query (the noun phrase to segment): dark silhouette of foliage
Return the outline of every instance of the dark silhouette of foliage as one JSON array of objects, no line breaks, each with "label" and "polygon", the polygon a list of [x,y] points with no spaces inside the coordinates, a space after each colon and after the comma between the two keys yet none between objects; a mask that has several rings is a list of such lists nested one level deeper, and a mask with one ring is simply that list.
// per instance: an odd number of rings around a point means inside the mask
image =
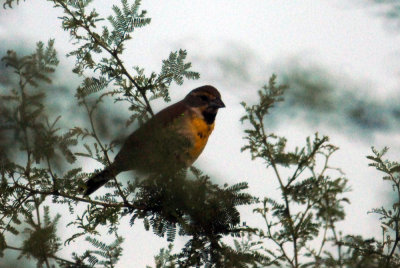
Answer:
[{"label": "dark silhouette of foliage", "polygon": [[[328,166],[329,157],[339,148],[327,143],[328,137],[320,137],[316,133],[313,140],[307,138],[305,147],[289,150],[286,145],[286,139],[273,133],[267,133],[264,126],[264,122],[275,102],[283,100],[282,96],[286,87],[276,85],[276,76],[272,76],[268,84],[259,91],[260,103],[250,106],[242,104],[247,113],[241,120],[251,124],[245,131],[248,144],[241,149],[250,151],[253,159],[260,158],[264,160],[267,167],[272,167],[280,187],[281,198],[277,200],[269,197],[265,197],[261,207],[253,210],[264,218],[266,228],[257,228],[253,230],[260,240],[272,241],[274,245],[263,252],[272,260],[271,264],[281,266],[300,267],[302,256],[314,257],[317,262],[321,257],[325,243],[329,240],[326,233],[330,228],[335,235],[335,223],[344,219],[343,202],[349,202],[346,198],[340,196],[347,191],[347,179],[340,177],[333,179],[326,173],[334,169]],[[319,235],[321,228],[325,229],[320,248],[314,248],[310,245]],[[286,178],[281,175],[283,169],[288,169],[292,171],[292,175]],[[321,158],[323,164],[321,167],[317,164]],[[314,261],[311,265],[318,265]]]},{"label": "dark silhouette of foliage", "polygon": [[[16,52],[11,51],[2,59],[6,67],[13,70],[16,79],[15,87],[1,97],[1,108],[0,135],[8,141],[0,144],[0,149],[6,153],[0,155],[1,193],[0,244],[1,254],[6,250],[21,250],[21,257],[35,258],[38,267],[50,267],[56,263],[61,267],[114,267],[122,254],[123,237],[118,233],[122,217],[129,217],[132,228],[137,219],[142,219],[146,229],[173,242],[177,234],[186,236],[189,240],[181,252],[176,254],[179,266],[200,266],[207,263],[220,266],[228,253],[234,257],[234,250],[220,240],[229,235],[238,236],[241,230],[238,206],[251,204],[257,200],[242,191],[249,187],[246,182],[222,187],[212,183],[211,178],[194,168],[189,172],[155,174],[141,178],[132,178],[127,184],[114,179],[107,184],[108,192],[93,198],[83,197],[81,190],[85,180],[95,173],[83,173],[78,160],[89,158],[95,160],[106,166],[110,165],[110,154],[118,142],[102,142],[102,130],[97,126],[105,124],[96,116],[103,102],[109,97],[116,102],[128,102],[131,115],[126,124],[136,121],[143,123],[154,114],[150,102],[161,97],[165,102],[170,100],[168,88],[174,82],[180,85],[187,79],[197,79],[199,74],[191,70],[191,64],[186,62],[187,53],[183,50],[172,52],[167,59],[162,61],[161,72],[151,72],[148,77],[142,68],[133,65],[135,74],[131,74],[121,58],[126,42],[134,36],[134,31],[147,25],[151,20],[146,17],[146,11],[140,11],[140,0],[131,4],[123,0],[120,6],[113,6],[113,14],[105,21],[94,9],[90,9],[91,0],[68,1],[52,0],[55,7],[63,10],[64,14],[61,18],[63,29],[69,32],[76,48],[67,55],[77,58],[73,71],[83,79],[75,94],[78,104],[86,111],[87,124],[82,126],[72,123],[69,130],[63,132],[58,125],[61,116],[46,114],[46,93],[42,88],[43,83],[51,83],[53,73],[58,62],[53,39],[46,47],[40,41],[33,55],[19,57]],[[71,217],[67,226],[76,227],[76,232],[62,244],[57,235],[58,216],[50,220],[48,203],[68,208]],[[69,260],[58,255],[61,248],[75,242],[82,235],[93,247],[82,253],[75,252]],[[11,243],[7,235],[19,235],[22,224],[29,224],[24,233],[28,235],[20,247]],[[101,226],[117,237],[115,242],[109,245],[101,241]],[[84,210],[77,208],[83,204],[87,205]],[[13,1],[6,1],[10,8]]]},{"label": "dark silhouette of foliage", "polygon": [[[36,51],[24,57],[11,50],[1,59],[9,72],[9,87],[0,96],[0,257],[6,256],[8,250],[19,251],[19,258],[35,259],[38,267],[115,267],[123,253],[123,236],[119,230],[121,219],[128,218],[133,229],[140,219],[148,230],[172,243],[167,249],[161,249],[155,260],[155,267],[384,267],[399,267],[400,164],[383,159],[387,148],[380,152],[374,149],[370,165],[385,173],[383,179],[390,182],[398,197],[391,208],[382,207],[371,210],[381,217],[382,238],[366,238],[350,234],[343,235],[336,225],[345,218],[344,204],[350,202],[344,195],[349,189],[348,183],[341,170],[330,166],[330,157],[339,149],[328,142],[328,137],[316,134],[307,138],[304,146],[289,149],[286,138],[270,132],[265,123],[275,103],[283,101],[283,96],[288,87],[277,84],[275,74],[259,92],[259,102],[253,105],[243,103],[246,145],[241,150],[249,152],[253,159],[262,159],[273,175],[279,187],[279,197],[274,199],[270,193],[258,199],[245,192],[248,186],[245,182],[222,186],[212,183],[211,178],[195,168],[173,172],[167,167],[160,173],[137,177],[132,176],[126,183],[114,178],[106,184],[106,192],[93,197],[84,197],[81,190],[85,181],[98,171],[88,173],[82,172],[82,161],[88,159],[96,161],[105,166],[110,166],[113,151],[119,144],[118,140],[104,142],[103,127],[110,123],[99,114],[104,101],[127,103],[129,114],[125,125],[145,122],[154,115],[151,104],[153,100],[170,101],[169,88],[173,82],[181,86],[185,79],[199,79],[199,74],[191,69],[191,63],[186,62],[187,53],[184,49],[173,52],[162,62],[161,70],[148,73],[140,66],[129,66],[122,60],[128,41],[135,37],[135,32],[152,22],[145,10],[140,10],[140,0],[130,3],[126,0],[112,7],[112,15],[103,19],[91,5],[95,2],[88,0],[46,0],[62,11],[61,27],[70,34],[74,49],[67,55],[76,59],[73,71],[82,82],[74,94],[78,104],[85,112],[85,122],[71,122],[66,131],[60,126],[61,116],[50,114],[46,109],[46,93],[44,85],[51,84],[58,60],[53,39],[46,44],[38,41]],[[50,216],[53,205],[69,210],[62,215],[67,218],[68,228],[74,228],[74,233],[63,242],[58,236],[60,215]],[[248,226],[243,222],[237,207],[255,205],[254,213],[265,221],[265,226]],[[81,237],[91,245],[83,252],[74,252],[71,257],[60,256],[60,248],[73,245]],[[188,239],[183,248],[174,250],[173,244],[178,234]],[[10,7],[23,1],[4,0],[4,7]],[[113,236],[115,240],[109,244],[102,241],[104,234]],[[21,244],[16,246],[13,236],[22,238]]]}]

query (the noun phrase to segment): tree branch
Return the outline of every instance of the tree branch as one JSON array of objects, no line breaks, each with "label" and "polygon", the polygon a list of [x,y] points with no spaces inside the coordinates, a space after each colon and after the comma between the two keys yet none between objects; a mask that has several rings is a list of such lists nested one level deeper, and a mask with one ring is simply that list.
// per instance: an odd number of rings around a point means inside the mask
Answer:
[{"label": "tree branch", "polygon": [[86,21],[79,20],[72,11],[68,8],[67,4],[63,1],[57,0],[53,0],[57,3],[61,5],[64,9],[79,25],[82,28],[90,35],[90,37],[94,39],[97,44],[105,50],[116,60],[118,64],[121,68],[122,73],[127,77],[138,90],[142,96],[146,104],[146,110],[154,117],[154,113],[152,109],[149,101],[146,95],[145,89],[138,85],[138,84],[135,80],[129,73],[124,65],[122,61],[119,57],[117,51],[111,49],[99,36],[100,35],[93,33]]},{"label": "tree branch", "polygon": [[46,196],[59,196],[75,201],[85,202],[86,203],[98,205],[105,207],[123,208],[127,208],[141,210],[145,209],[145,207],[144,206],[140,206],[130,203],[109,203],[88,199],[79,197],[71,195],[58,191],[48,191],[38,190],[16,183],[14,185],[19,188],[27,191],[32,194],[38,194]]}]

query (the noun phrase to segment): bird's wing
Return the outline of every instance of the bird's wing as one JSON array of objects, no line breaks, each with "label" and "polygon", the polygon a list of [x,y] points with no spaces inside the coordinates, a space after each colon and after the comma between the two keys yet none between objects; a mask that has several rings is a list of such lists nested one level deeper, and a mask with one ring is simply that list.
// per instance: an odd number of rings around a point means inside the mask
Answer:
[{"label": "bird's wing", "polygon": [[145,155],[151,155],[154,151],[155,137],[160,134],[163,130],[168,129],[179,117],[183,117],[188,109],[186,105],[183,101],[181,101],[167,107],[159,112],[129,136],[126,139],[120,151],[115,158],[114,165],[118,170],[123,171],[138,168],[133,166],[135,161],[139,160],[148,161],[144,159]]},{"label": "bird's wing", "polygon": [[166,127],[176,119],[183,115],[188,109],[186,105],[183,101],[181,101],[167,107],[159,112],[147,122],[146,123],[145,125],[150,125],[154,124],[158,127]]},{"label": "bird's wing", "polygon": [[127,141],[131,140],[131,139],[136,141],[138,137],[142,138],[142,135],[149,135],[153,134],[149,131],[157,131],[170,126],[176,119],[184,115],[188,108],[184,103],[185,102],[181,101],[167,107],[159,112],[155,115],[138,129],[131,134],[127,139]]}]

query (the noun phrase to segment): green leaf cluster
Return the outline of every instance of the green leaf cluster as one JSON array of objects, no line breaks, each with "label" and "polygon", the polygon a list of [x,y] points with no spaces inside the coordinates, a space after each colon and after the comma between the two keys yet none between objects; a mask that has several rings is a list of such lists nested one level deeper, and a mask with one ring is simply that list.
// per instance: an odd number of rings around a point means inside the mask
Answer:
[{"label": "green leaf cluster", "polygon": [[[293,151],[287,148],[286,139],[273,133],[267,133],[264,122],[271,109],[276,102],[283,101],[283,94],[287,86],[276,84],[276,76],[274,75],[269,79],[269,84],[264,86],[259,92],[259,103],[250,106],[242,102],[246,114],[241,121],[249,124],[245,131],[247,144],[241,150],[249,151],[253,159],[259,158],[263,160],[267,167],[271,167],[280,190],[280,199],[265,197],[260,208],[253,210],[263,218],[266,226],[265,228],[255,228],[254,232],[261,241],[272,243],[274,246],[267,249],[262,249],[258,251],[270,260],[270,265],[300,267],[304,256],[309,257],[311,265],[318,265],[324,254],[323,248],[328,240],[338,242],[335,226],[336,222],[343,220],[345,215],[343,204],[350,201],[342,195],[348,190],[347,181],[338,169],[334,169],[328,165],[329,159],[338,148],[328,143],[328,137],[320,137],[317,132],[312,140],[309,136],[304,147],[296,147]],[[321,229],[323,231],[321,244],[319,248],[314,248],[315,240],[321,237]],[[283,170],[292,174],[286,177],[282,176]],[[334,172],[339,173],[339,177],[331,178]],[[335,238],[328,237],[329,229]],[[337,262],[341,262],[340,256]]]},{"label": "green leaf cluster", "polygon": [[[83,107],[87,115],[86,125],[81,126],[74,124],[63,134],[59,134],[62,130],[58,127],[61,117],[48,118],[46,107],[46,93],[41,84],[50,82],[58,62],[53,39],[46,46],[39,42],[34,54],[21,57],[11,50],[3,59],[4,64],[15,73],[16,87],[9,90],[9,94],[2,95],[0,106],[2,113],[0,135],[5,137],[19,147],[18,153],[13,146],[5,146],[1,143],[0,149],[7,154],[1,154],[0,172],[2,181],[1,190],[0,246],[1,252],[12,249],[21,251],[21,257],[35,258],[39,267],[49,267],[55,263],[62,267],[89,267],[95,265],[114,267],[122,254],[122,236],[118,235],[121,218],[130,217],[132,226],[136,219],[143,219],[146,229],[152,229],[156,235],[165,236],[168,241],[174,241],[177,234],[189,237],[189,241],[180,253],[174,253],[178,265],[200,265],[211,263],[223,264],[226,253],[235,256],[241,255],[220,240],[225,236],[240,234],[240,216],[237,206],[252,204],[256,200],[244,191],[248,186],[244,183],[221,187],[211,182],[210,178],[196,169],[192,169],[193,179],[188,179],[184,171],[174,174],[170,172],[139,179],[134,178],[126,184],[113,180],[106,185],[110,191],[93,199],[82,197],[81,192],[85,180],[96,172],[85,174],[76,163],[76,159],[89,158],[107,166],[111,164],[110,155],[118,142],[103,142],[97,118],[105,99],[110,97],[114,102],[126,102],[131,113],[127,125],[135,121],[144,122],[154,115],[150,102],[159,98],[170,102],[168,89],[173,82],[181,86],[185,79],[199,79],[199,74],[191,70],[191,64],[186,61],[187,53],[184,49],[170,53],[168,58],[162,61],[161,70],[147,75],[144,69],[134,65],[132,74],[122,59],[122,55],[136,28],[142,28],[150,23],[145,11],[140,11],[140,0],[131,4],[123,0],[119,6],[114,5],[112,9],[114,13],[105,20],[92,8],[93,0],[51,0],[55,8],[61,9],[65,13],[61,16],[62,28],[70,34],[76,48],[67,55],[76,59],[74,72],[83,79],[75,94],[79,105]],[[74,252],[71,260],[58,256],[61,246],[56,227],[59,216],[50,222],[49,209],[43,205],[51,201],[53,205],[67,208],[71,216],[67,224],[68,228],[77,227],[76,231],[64,243],[65,247],[84,236],[94,249],[89,249],[81,254]],[[30,225],[25,231],[28,236],[20,245],[10,245],[5,233],[19,235],[22,223]],[[108,233],[116,236],[118,240],[107,246],[98,236],[103,225],[108,229]],[[87,204],[83,210],[77,206]]]},{"label": "green leaf cluster", "polygon": [[[18,250],[21,258],[33,258],[39,267],[115,267],[122,255],[123,238],[119,229],[122,218],[128,218],[133,229],[138,220],[142,220],[145,228],[172,243],[178,234],[188,239],[182,249],[173,250],[172,244],[154,257],[156,267],[363,267],[400,267],[399,249],[400,233],[400,163],[384,159],[388,147],[380,151],[372,148],[373,155],[368,156],[371,166],[384,173],[383,180],[390,183],[396,196],[392,206],[376,208],[370,212],[380,216],[382,238],[366,238],[350,234],[343,235],[337,228],[337,222],[345,220],[345,205],[350,202],[344,194],[349,190],[348,182],[341,170],[330,165],[331,156],[339,149],[328,142],[328,137],[316,134],[307,138],[303,146],[291,148],[287,145],[287,139],[266,128],[268,116],[276,103],[283,101],[284,92],[290,87],[278,84],[275,74],[258,92],[259,96],[258,104],[249,105],[243,102],[246,144],[241,151],[248,151],[253,159],[261,159],[272,173],[265,181],[275,180],[280,195],[275,199],[270,192],[258,199],[245,192],[249,186],[245,182],[221,186],[212,182],[211,178],[197,169],[176,171],[168,161],[161,173],[132,178],[126,183],[113,179],[106,184],[106,193],[90,198],[81,195],[85,180],[97,172],[84,173],[77,160],[94,160],[106,167],[111,164],[111,156],[120,140],[103,142],[102,128],[110,123],[101,114],[104,103],[109,100],[127,105],[128,115],[126,126],[134,122],[143,123],[153,116],[152,101],[158,99],[170,101],[169,87],[173,84],[182,85],[185,79],[198,79],[199,75],[187,60],[187,51],[182,49],[170,53],[167,59],[162,60],[160,70],[149,72],[138,66],[128,66],[124,61],[124,53],[137,30],[146,26],[151,22],[145,10],[140,10],[141,1],[121,0],[120,5],[113,5],[111,14],[105,19],[93,8],[94,0],[47,0],[63,11],[61,18],[62,28],[70,34],[74,49],[67,55],[76,59],[74,71],[82,81],[75,94],[78,103],[86,113],[84,126],[74,121],[64,133],[60,126],[61,116],[50,115],[47,110],[45,85],[50,84],[58,62],[54,41],[37,43],[35,52],[24,57],[11,50],[2,59],[12,83],[0,96],[0,255],[4,257],[7,250]],[[60,215],[51,216],[50,204],[68,210],[67,228],[76,228],[72,235],[63,242],[65,247],[84,237],[91,247],[82,253],[74,252],[69,260],[59,256],[62,244],[58,234]],[[254,212],[266,225],[251,227],[242,222],[238,206],[256,206]],[[115,241],[107,245],[101,238],[106,235],[114,235]],[[20,0],[5,0],[4,7],[18,4]],[[19,246],[11,237],[24,237]],[[180,142],[172,147],[180,148]]]}]

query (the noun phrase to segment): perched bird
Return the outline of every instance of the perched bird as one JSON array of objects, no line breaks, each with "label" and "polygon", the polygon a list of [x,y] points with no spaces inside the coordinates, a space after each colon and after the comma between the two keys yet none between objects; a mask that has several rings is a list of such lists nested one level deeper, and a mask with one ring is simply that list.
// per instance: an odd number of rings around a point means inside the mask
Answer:
[{"label": "perched bird", "polygon": [[146,173],[161,173],[172,174],[180,169],[189,167],[196,160],[203,150],[214,127],[216,115],[219,109],[225,107],[220,94],[216,88],[206,85],[193,90],[182,100],[164,109],[155,115],[138,129],[128,136],[119,152],[116,156],[112,164],[99,173],[94,175],[86,183],[86,187],[84,195],[89,195],[98,189],[119,173],[130,170],[134,170]]}]

